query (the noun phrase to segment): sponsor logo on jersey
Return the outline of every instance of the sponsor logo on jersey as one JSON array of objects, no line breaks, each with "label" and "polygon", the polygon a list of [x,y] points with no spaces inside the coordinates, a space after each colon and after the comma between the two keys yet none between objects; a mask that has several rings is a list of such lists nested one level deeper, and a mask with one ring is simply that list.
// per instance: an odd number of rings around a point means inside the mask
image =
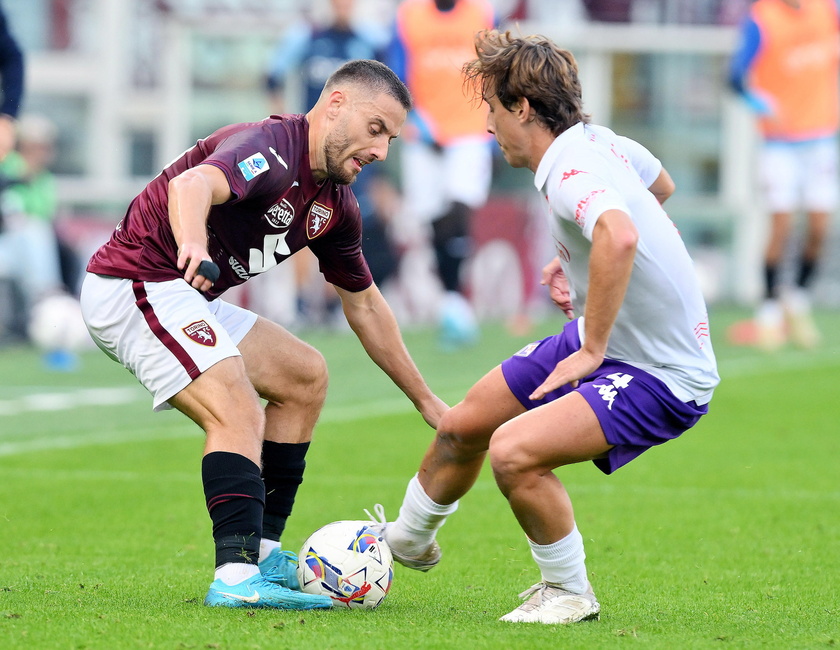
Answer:
[{"label": "sponsor logo on jersey", "polygon": [[193,323],[182,329],[189,338],[195,342],[205,346],[212,347],[216,345],[216,336],[214,331],[206,321],[202,320]]},{"label": "sponsor logo on jersey", "polygon": [[333,213],[333,209],[316,202],[313,202],[307,218],[307,237],[312,240],[324,232],[330,220]]},{"label": "sponsor logo on jersey", "polygon": [[272,205],[264,215],[266,219],[273,227],[277,228],[288,227],[294,219],[295,212],[293,207],[289,201],[284,198],[279,203]]},{"label": "sponsor logo on jersey", "polygon": [[239,261],[234,257],[230,256],[228,261],[231,268],[237,276],[243,280],[247,280],[252,276]]},{"label": "sponsor logo on jersey", "polygon": [[265,157],[261,153],[257,153],[240,162],[238,165],[246,181],[250,181],[257,176],[269,169],[269,164]]}]

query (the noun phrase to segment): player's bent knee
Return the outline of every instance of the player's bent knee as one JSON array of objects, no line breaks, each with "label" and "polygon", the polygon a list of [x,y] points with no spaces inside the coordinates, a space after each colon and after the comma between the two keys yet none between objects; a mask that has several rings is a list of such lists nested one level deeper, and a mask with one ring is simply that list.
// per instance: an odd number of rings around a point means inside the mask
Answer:
[{"label": "player's bent knee", "polygon": [[313,399],[319,399],[322,403],[326,397],[329,378],[327,364],[325,359],[321,353],[312,348],[307,361],[306,366],[308,371],[307,384],[313,396]]},{"label": "player's bent knee", "polygon": [[514,483],[529,472],[535,469],[532,459],[522,449],[513,436],[503,434],[497,431],[491,439],[489,447],[489,454],[490,464],[498,485],[503,488]]},{"label": "player's bent knee", "polygon": [[297,384],[293,389],[293,396],[285,401],[292,401],[308,409],[315,409],[320,410],[326,399],[328,383],[328,373],[326,361],[319,351],[313,348],[308,350],[303,366],[304,370],[299,373]]},{"label": "player's bent knee", "polygon": [[456,453],[472,455],[478,452],[483,452],[487,450],[490,437],[490,433],[481,430],[471,425],[468,419],[463,417],[456,407],[444,413],[438,425],[436,439],[439,446],[446,447]]}]

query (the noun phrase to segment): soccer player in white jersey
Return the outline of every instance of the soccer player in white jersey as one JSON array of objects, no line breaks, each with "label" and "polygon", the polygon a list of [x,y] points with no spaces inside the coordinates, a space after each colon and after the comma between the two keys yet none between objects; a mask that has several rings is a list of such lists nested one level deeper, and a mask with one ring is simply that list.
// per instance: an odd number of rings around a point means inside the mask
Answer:
[{"label": "soccer player in white jersey", "polygon": [[464,67],[466,77],[490,108],[487,129],[494,134],[509,165],[533,170],[537,188],[546,200],[557,257],[543,269],[543,285],[570,320],[557,335],[530,344],[481,378],[460,402],[444,415],[416,476],[410,480],[397,521],[380,524],[398,562],[424,572],[437,564],[441,554],[434,535],[475,481],[487,454],[499,487],[523,529],[540,573],[539,581],[521,595],[527,601],[500,619],[511,622],[568,623],[599,618],[600,606],[587,577],[583,539],[576,525],[569,494],[552,470],[588,460],[608,475],[651,447],[681,435],[704,415],[719,379],[709,334],[707,311],[685,245],[661,205],[675,187],[659,161],[640,144],[593,124],[583,112],[576,63],[572,55],[542,36],[517,37],[493,29],[476,36],[477,58]]}]

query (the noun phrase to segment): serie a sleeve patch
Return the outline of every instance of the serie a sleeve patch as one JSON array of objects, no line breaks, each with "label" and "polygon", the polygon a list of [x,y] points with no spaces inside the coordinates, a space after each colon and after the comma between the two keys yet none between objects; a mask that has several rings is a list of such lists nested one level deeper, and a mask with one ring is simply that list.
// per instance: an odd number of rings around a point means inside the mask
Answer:
[{"label": "serie a sleeve patch", "polygon": [[246,181],[250,181],[257,176],[269,169],[269,164],[265,157],[261,153],[257,153],[237,164]]}]

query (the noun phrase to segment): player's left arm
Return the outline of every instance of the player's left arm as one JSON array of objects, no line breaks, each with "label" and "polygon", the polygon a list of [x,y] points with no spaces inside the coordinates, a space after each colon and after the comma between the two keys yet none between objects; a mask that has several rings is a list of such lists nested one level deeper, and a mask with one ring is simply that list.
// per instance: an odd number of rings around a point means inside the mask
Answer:
[{"label": "player's left arm", "polygon": [[672,195],[676,188],[675,184],[667,170],[663,167],[657,177],[652,184],[649,185],[648,189],[656,198],[661,205]]},{"label": "player's left arm", "polygon": [[395,316],[376,285],[372,285],[363,291],[353,292],[335,287],[341,299],[344,312],[348,322],[370,357],[392,380],[412,402],[428,424],[435,428],[448,406],[432,392],[426,383],[404,344]]},{"label": "player's left arm", "polygon": [[584,316],[584,338],[582,348],[559,362],[547,379],[531,394],[530,399],[540,399],[550,392],[566,384],[577,385],[577,381],[594,371],[603,363],[609,337],[628,287],[633,267],[638,239],[638,232],[628,213],[615,209],[609,209],[599,216],[594,226],[589,264],[589,285]]}]

